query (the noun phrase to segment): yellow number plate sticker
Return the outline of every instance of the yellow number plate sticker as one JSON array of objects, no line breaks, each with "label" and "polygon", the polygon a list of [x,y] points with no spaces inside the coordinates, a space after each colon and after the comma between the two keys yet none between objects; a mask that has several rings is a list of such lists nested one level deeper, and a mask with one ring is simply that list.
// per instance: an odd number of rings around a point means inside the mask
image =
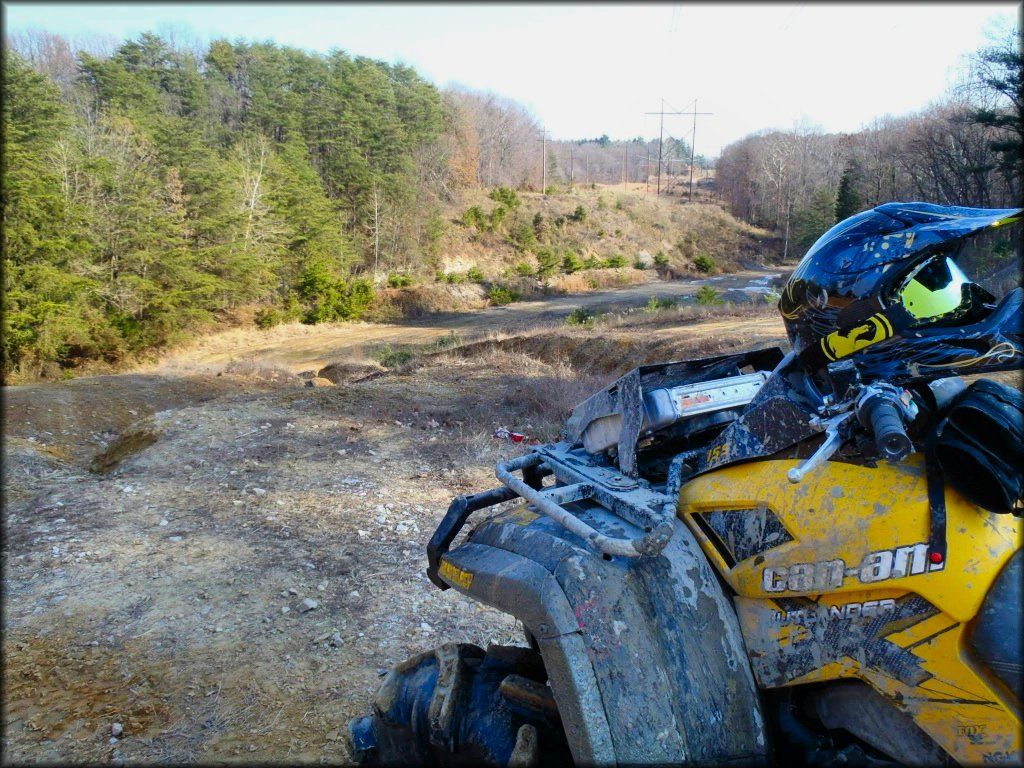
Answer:
[{"label": "yellow number plate sticker", "polygon": [[464,589],[469,589],[473,580],[474,574],[460,569],[447,560],[442,560],[439,570],[440,576],[454,586],[460,587]]}]

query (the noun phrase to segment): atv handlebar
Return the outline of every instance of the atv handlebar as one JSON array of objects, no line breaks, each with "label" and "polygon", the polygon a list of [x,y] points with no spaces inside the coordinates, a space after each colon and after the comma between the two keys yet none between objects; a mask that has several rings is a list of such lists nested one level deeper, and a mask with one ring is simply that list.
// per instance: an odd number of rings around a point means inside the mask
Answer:
[{"label": "atv handlebar", "polygon": [[876,387],[868,387],[857,403],[856,407],[858,418],[862,425],[872,433],[879,454],[891,463],[899,462],[913,451],[913,444],[906,431],[904,424],[904,411],[898,392]]},{"label": "atv handlebar", "polygon": [[820,416],[812,418],[811,423],[825,431],[825,439],[812,456],[787,472],[789,482],[798,483],[809,473],[832,456],[850,436],[847,424],[855,414],[863,428],[873,436],[878,455],[892,463],[897,463],[914,451],[913,443],[906,430],[905,424],[914,420],[919,411],[909,392],[884,382],[876,382],[866,386],[857,386],[849,397],[838,403],[833,403],[825,397],[825,406],[819,410]]}]

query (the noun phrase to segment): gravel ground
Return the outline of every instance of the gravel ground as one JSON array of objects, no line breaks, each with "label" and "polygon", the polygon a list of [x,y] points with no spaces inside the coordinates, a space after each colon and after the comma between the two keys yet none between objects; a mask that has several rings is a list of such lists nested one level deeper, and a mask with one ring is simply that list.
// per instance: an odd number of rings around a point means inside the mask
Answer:
[{"label": "gravel ground", "polygon": [[[310,389],[297,379],[255,391],[219,392],[212,400],[160,411],[130,423],[93,455],[43,423],[13,426],[5,438],[4,651],[4,753],[9,761],[163,761],[256,760],[346,761],[342,735],[346,721],[366,708],[385,668],[446,639],[518,644],[523,634],[510,618],[430,586],[424,573],[426,540],[453,495],[495,484],[488,468],[501,450],[485,428],[480,435],[447,417],[465,387],[453,377],[430,386],[431,411],[417,410],[400,390],[410,384],[395,377],[352,387]],[[107,382],[104,407],[118,409],[117,382]],[[119,459],[105,474],[93,470]],[[19,417],[8,408],[8,425]]]},{"label": "gravel ground", "polygon": [[[365,711],[387,667],[443,641],[521,644],[523,628],[509,617],[432,586],[425,576],[425,544],[452,497],[494,486],[493,465],[523,448],[492,437],[499,425],[545,440],[554,439],[568,409],[599,385],[652,354],[695,355],[672,346],[680,338],[701,353],[779,336],[778,321],[756,314],[680,327],[671,313],[644,331],[634,327],[525,338],[521,348],[503,342],[423,358],[397,371],[371,374],[341,359],[336,386],[311,387],[284,368],[229,365],[219,374],[156,373],[107,376],[4,390],[3,701],[4,758],[10,762],[346,762],[343,731],[348,719]],[[592,375],[570,367],[571,358],[601,363]]]}]

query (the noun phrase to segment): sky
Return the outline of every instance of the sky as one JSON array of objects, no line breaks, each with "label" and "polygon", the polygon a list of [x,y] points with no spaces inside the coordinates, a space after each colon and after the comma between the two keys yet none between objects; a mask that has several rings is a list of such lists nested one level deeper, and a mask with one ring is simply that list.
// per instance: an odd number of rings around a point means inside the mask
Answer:
[{"label": "sky", "polygon": [[[522,102],[555,138],[658,136],[660,107],[665,98],[665,110],[710,112],[697,118],[697,152],[713,157],[726,144],[762,128],[791,128],[800,121],[831,131],[853,131],[880,115],[912,112],[939,98],[952,82],[964,55],[985,44],[990,31],[1013,24],[1020,11],[1020,3],[853,4],[824,3],[567,5],[440,4],[130,3],[6,3],[4,7],[7,34],[38,28],[69,37],[99,33],[125,39],[146,31],[173,31],[202,42],[219,37],[267,40],[322,52],[338,47],[354,54],[409,64],[439,86],[454,84],[495,92]],[[693,128],[692,116],[666,116],[665,134],[688,139]]]}]

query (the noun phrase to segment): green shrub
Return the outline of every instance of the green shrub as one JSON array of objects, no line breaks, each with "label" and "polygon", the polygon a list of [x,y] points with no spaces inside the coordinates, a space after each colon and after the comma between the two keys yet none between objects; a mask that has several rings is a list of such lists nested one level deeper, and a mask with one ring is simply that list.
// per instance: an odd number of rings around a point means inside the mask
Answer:
[{"label": "green shrub", "polygon": [[548,224],[541,212],[537,212],[533,217],[532,224],[536,238],[539,240],[543,239],[548,232],[549,228]]},{"label": "green shrub", "polygon": [[451,284],[459,284],[466,281],[466,274],[458,273],[446,273],[442,271],[438,271],[435,276],[436,281]]},{"label": "green shrub", "polygon": [[577,307],[572,310],[567,317],[566,321],[569,326],[582,326],[592,328],[595,323],[595,316],[590,310],[584,307]]},{"label": "green shrub", "polygon": [[496,306],[503,306],[521,299],[521,294],[514,290],[504,286],[495,285],[490,288],[488,295],[490,302]]},{"label": "green shrub", "polygon": [[607,268],[620,268],[626,266],[627,262],[626,258],[620,254],[615,254],[602,261],[603,266]]},{"label": "green shrub", "polygon": [[606,210],[607,206],[606,200],[603,195],[598,195],[597,206],[598,210]]},{"label": "green shrub", "polygon": [[303,321],[308,324],[323,322],[358,319],[372,302],[375,294],[372,284],[363,279],[347,280],[339,275],[327,259],[319,259],[307,265],[300,278],[298,286],[299,294],[305,305]]},{"label": "green shrub", "polygon": [[410,362],[413,356],[411,351],[403,349],[397,349],[388,344],[385,344],[377,350],[375,356],[378,362],[384,367],[390,369],[396,368],[405,365]]},{"label": "green shrub", "polygon": [[544,193],[546,195],[555,195],[559,193],[559,186],[552,184],[545,188]]},{"label": "green shrub", "polygon": [[695,296],[697,304],[704,306],[712,306],[721,305],[723,301],[718,291],[712,287],[705,285],[698,290]]},{"label": "green shrub", "polygon": [[532,251],[537,245],[537,241],[535,233],[531,224],[525,221],[519,221],[513,226],[509,236],[511,244],[521,251]]},{"label": "green shrub", "polygon": [[482,283],[485,279],[483,272],[475,265],[466,272],[466,276],[469,281],[477,283]]},{"label": "green shrub", "polygon": [[644,307],[645,311],[650,312],[655,312],[664,309],[668,309],[675,308],[678,304],[677,300],[670,298],[660,299],[656,296],[652,296]]},{"label": "green shrub", "polygon": [[715,269],[715,261],[711,256],[705,253],[699,253],[694,259],[694,265],[697,270],[702,273],[712,273]]},{"label": "green shrub", "polygon": [[520,261],[515,266],[514,273],[522,277],[533,277],[536,273],[536,271],[532,265],[525,261]]},{"label": "green shrub", "polygon": [[550,247],[540,248],[537,254],[538,267],[537,274],[538,278],[545,279],[551,277],[557,272],[562,263],[562,259],[557,249]]},{"label": "green shrub", "polygon": [[508,212],[508,209],[499,205],[492,210],[489,216],[489,221],[488,228],[492,231],[499,231],[504,220]]},{"label": "green shrub", "polygon": [[617,237],[621,237],[622,235],[622,231],[619,227],[614,230],[614,236]]},{"label": "green shrub", "polygon": [[562,263],[562,268],[564,272],[571,274],[583,268],[583,261],[575,251],[569,250],[565,254]]},{"label": "green shrub", "polygon": [[515,209],[520,205],[520,201],[515,190],[504,186],[499,186],[491,191],[488,196],[492,200],[509,209]]},{"label": "green shrub", "polygon": [[584,260],[582,264],[582,269],[586,270],[597,269],[603,267],[603,262],[595,257],[596,256],[591,255]]},{"label": "green shrub", "polygon": [[581,223],[586,221],[588,213],[581,203],[575,209],[573,213],[568,216],[568,219],[574,222]]},{"label": "green shrub", "polygon": [[484,231],[488,226],[488,221],[487,216],[481,207],[475,205],[467,209],[462,218],[463,224],[468,227],[473,227],[480,231]]},{"label": "green shrub", "polygon": [[276,307],[265,307],[258,310],[255,315],[254,320],[256,326],[262,329],[269,329],[283,322],[284,320],[284,313]]},{"label": "green shrub", "polygon": [[648,264],[645,260],[638,257],[633,263],[634,268],[638,270],[645,270],[648,268]]},{"label": "green shrub", "polygon": [[599,239],[603,239],[606,235],[605,230],[603,229],[599,229],[597,233],[598,240]]},{"label": "green shrub", "polygon": [[429,256],[435,258],[440,255],[441,245],[441,241],[447,229],[447,223],[443,216],[438,212],[434,212],[430,217],[426,223],[425,232],[427,243],[426,249]]},{"label": "green shrub", "polygon": [[693,260],[694,267],[700,272],[706,274],[714,272],[716,268],[716,263],[714,259],[710,254],[703,252],[696,254]]},{"label": "green shrub", "polygon": [[667,256],[663,251],[659,250],[654,257],[654,263],[656,267],[667,267],[669,264],[669,260]]},{"label": "green shrub", "polygon": [[774,291],[770,291],[763,295],[765,303],[769,305],[777,305],[781,298],[780,293]]},{"label": "green shrub", "polygon": [[283,307],[284,321],[287,322],[301,321],[305,311],[302,303],[296,294],[290,292],[288,295]]},{"label": "green shrub", "polygon": [[618,196],[615,203],[615,210],[623,210],[625,206],[624,203],[624,199]]},{"label": "green shrub", "polygon": [[393,273],[388,276],[387,281],[387,285],[392,288],[397,288],[410,286],[415,282],[412,276],[406,273]]}]

